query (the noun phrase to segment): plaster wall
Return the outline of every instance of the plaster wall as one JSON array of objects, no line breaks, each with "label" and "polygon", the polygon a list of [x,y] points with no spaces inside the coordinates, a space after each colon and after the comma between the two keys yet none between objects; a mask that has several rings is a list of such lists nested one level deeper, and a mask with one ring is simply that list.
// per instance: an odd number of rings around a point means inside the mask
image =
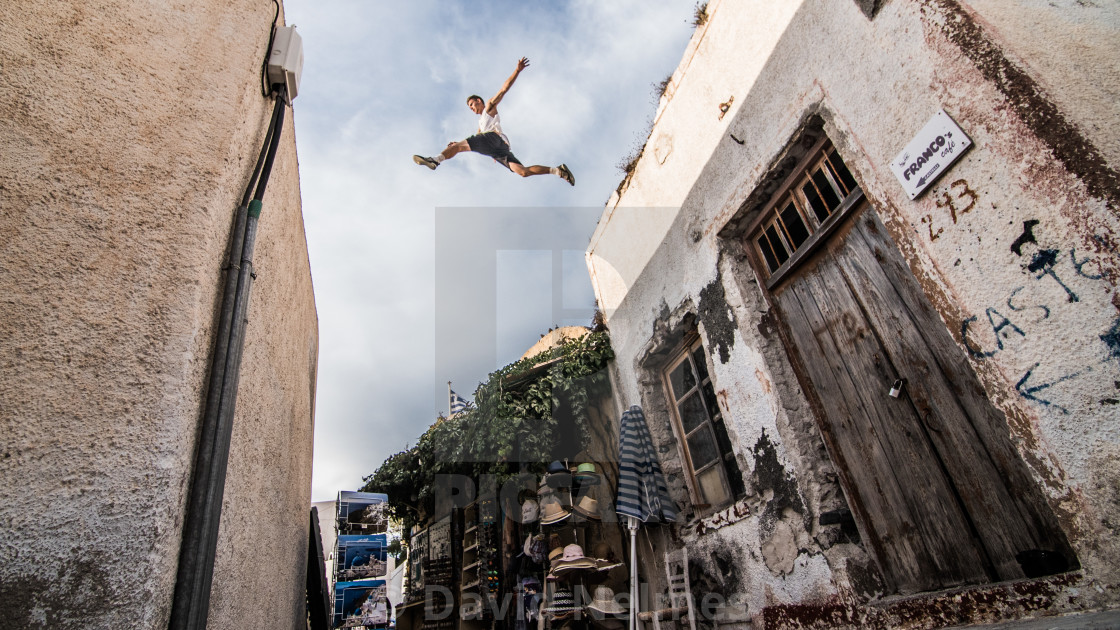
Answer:
[{"label": "plaster wall", "polygon": [[[1055,587],[1046,606],[1070,609],[1116,605],[1120,468],[1117,428],[1120,374],[1116,286],[1116,156],[1120,125],[1107,85],[1116,85],[1120,69],[1093,60],[1114,57],[1120,8],[1102,3],[1025,3],[1021,12],[1005,3],[885,2],[871,20],[852,2],[803,2],[782,22],[781,33],[757,33],[774,41],[761,69],[733,87],[736,108],[729,124],[708,115],[726,96],[706,95],[680,111],[665,107],[650,142],[671,114],[706,122],[718,139],[696,174],[670,162],[689,141],[709,142],[699,134],[674,136],[674,151],[662,165],[648,147],[616,205],[608,206],[587,254],[593,280],[613,261],[637,275],[594,286],[606,313],[616,355],[615,388],[626,404],[643,403],[674,495],[685,511],[685,524],[673,530],[697,561],[697,573],[726,574],[716,557],[741,568],[736,611],[762,624],[767,607],[873,600],[882,595],[873,563],[856,538],[819,522],[820,514],[846,505],[813,417],[781,344],[777,322],[736,239],[758,211],[758,190],[809,115],[817,115],[962,352],[968,354],[988,397],[1007,417],[1011,436],[1076,550],[1083,568],[1068,586]],[[698,328],[748,491],[747,497],[716,515],[693,512],[657,369],[692,324]],[[890,162],[940,107],[950,114],[976,143],[932,188],[911,202],[889,169]],[[617,208],[674,203],[686,191],[670,227],[660,240],[627,239]],[[748,39],[767,26],[772,2],[720,3],[711,14],[709,30],[728,20],[745,29],[738,37]],[[686,72],[735,73],[741,52],[731,44],[698,50]],[[924,620],[890,618],[891,627],[930,627],[947,616]],[[1079,163],[1059,136],[1073,138],[1093,163]],[[972,621],[1018,613],[984,608]],[[673,99],[687,92],[685,79]]]},{"label": "plaster wall", "polygon": [[[643,269],[652,251],[659,246],[676,217],[685,198],[740,105],[736,91],[754,82],[786,26],[801,4],[801,0],[752,4],[750,22],[710,19],[696,29],[679,66],[670,77],[641,158],[635,168],[611,198],[590,241],[586,257],[600,307],[609,317]],[[715,0],[707,4],[709,15],[720,13],[724,1]],[[721,112],[720,105],[727,103],[728,112]]]},{"label": "plaster wall", "polygon": [[[0,498],[0,616],[14,628],[159,628],[167,625],[230,226],[267,128],[272,102],[261,95],[259,72],[274,15],[270,3],[85,1],[44,3],[13,0],[0,8],[0,188]],[[294,133],[289,114],[265,201],[255,259],[257,277],[252,296],[211,602],[210,628],[251,627],[266,610],[274,624],[302,627],[317,336],[317,321],[302,221]]]}]

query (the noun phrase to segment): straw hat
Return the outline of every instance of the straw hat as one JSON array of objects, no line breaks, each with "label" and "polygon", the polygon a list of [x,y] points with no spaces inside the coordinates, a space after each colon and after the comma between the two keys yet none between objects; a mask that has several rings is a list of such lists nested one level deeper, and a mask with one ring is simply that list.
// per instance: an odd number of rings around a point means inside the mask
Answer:
[{"label": "straw hat", "polygon": [[609,544],[605,542],[598,542],[592,549],[592,559],[596,565],[596,570],[600,572],[606,571],[623,566],[623,563],[615,560],[613,551],[611,549]]},{"label": "straw hat", "polygon": [[607,615],[617,615],[625,613],[626,609],[616,600],[614,592],[610,587],[600,585],[595,588],[593,601],[586,607],[590,610]]},{"label": "straw hat", "polygon": [[584,495],[580,500],[579,504],[574,507],[575,512],[587,518],[598,520],[601,518],[599,514],[598,501],[588,495]]},{"label": "straw hat", "polygon": [[568,511],[557,501],[549,501],[544,504],[543,513],[540,520],[543,525],[551,525],[562,521],[568,518],[572,513]]},{"label": "straw hat", "polygon": [[618,567],[624,566],[625,565],[621,562],[600,558],[592,558],[596,565],[595,569],[599,572],[609,571]]},{"label": "straw hat", "polygon": [[593,569],[597,566],[595,562],[585,557],[582,548],[577,544],[570,544],[565,547],[561,559],[552,563],[552,573],[557,574],[572,570],[583,569]]},{"label": "straw hat", "polygon": [[554,563],[562,558],[564,552],[563,547],[556,547],[549,552],[548,557],[550,565]]}]

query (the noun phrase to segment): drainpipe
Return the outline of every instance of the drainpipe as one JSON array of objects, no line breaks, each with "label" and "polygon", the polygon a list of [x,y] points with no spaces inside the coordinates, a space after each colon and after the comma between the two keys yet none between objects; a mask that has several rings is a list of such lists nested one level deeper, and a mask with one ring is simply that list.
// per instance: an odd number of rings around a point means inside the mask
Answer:
[{"label": "drainpipe", "polygon": [[[275,107],[266,138],[241,204],[236,213],[227,274],[210,370],[210,376],[188,500],[176,583],[168,630],[202,630],[206,628],[235,407],[253,272],[252,258],[262,202],[282,132],[286,100],[283,85],[278,85]],[[255,183],[257,188],[250,202],[249,195]]]}]

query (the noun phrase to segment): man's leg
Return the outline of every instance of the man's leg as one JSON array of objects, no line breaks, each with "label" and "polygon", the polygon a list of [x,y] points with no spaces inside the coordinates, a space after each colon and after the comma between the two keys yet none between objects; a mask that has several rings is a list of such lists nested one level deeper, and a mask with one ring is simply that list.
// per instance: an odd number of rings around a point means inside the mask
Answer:
[{"label": "man's leg", "polygon": [[551,168],[546,166],[538,165],[529,166],[527,167],[517,163],[511,162],[509,165],[510,170],[519,176],[526,177],[536,175],[551,174]]},{"label": "man's leg", "polygon": [[470,144],[465,140],[462,141],[449,143],[447,147],[440,154],[444,160],[452,157],[461,152],[470,151]]},{"label": "man's leg", "polygon": [[418,164],[434,170],[439,164],[459,153],[465,151],[470,151],[470,146],[468,141],[451,142],[440,154],[433,158],[430,158],[418,155],[413,155],[413,160]]},{"label": "man's leg", "polygon": [[540,165],[524,166],[518,162],[514,158],[509,160],[508,165],[509,169],[514,173],[520,176],[525,177],[536,175],[550,174],[558,176],[569,184],[574,186],[574,177],[566,165],[562,164],[557,167],[551,167]]}]

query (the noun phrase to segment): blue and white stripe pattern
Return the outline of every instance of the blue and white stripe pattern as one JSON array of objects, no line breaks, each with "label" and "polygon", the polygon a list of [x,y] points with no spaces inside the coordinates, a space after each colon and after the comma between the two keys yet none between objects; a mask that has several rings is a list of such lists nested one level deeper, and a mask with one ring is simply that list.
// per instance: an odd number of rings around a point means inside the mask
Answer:
[{"label": "blue and white stripe pattern", "polygon": [[450,398],[450,408],[449,410],[451,415],[467,410],[468,403],[467,400],[457,394],[453,390],[449,390]]},{"label": "blue and white stripe pattern", "polygon": [[677,507],[670,497],[641,407],[635,405],[622,414],[620,440],[619,483],[616,510],[619,515],[633,517],[642,522],[663,522],[676,521]]}]

